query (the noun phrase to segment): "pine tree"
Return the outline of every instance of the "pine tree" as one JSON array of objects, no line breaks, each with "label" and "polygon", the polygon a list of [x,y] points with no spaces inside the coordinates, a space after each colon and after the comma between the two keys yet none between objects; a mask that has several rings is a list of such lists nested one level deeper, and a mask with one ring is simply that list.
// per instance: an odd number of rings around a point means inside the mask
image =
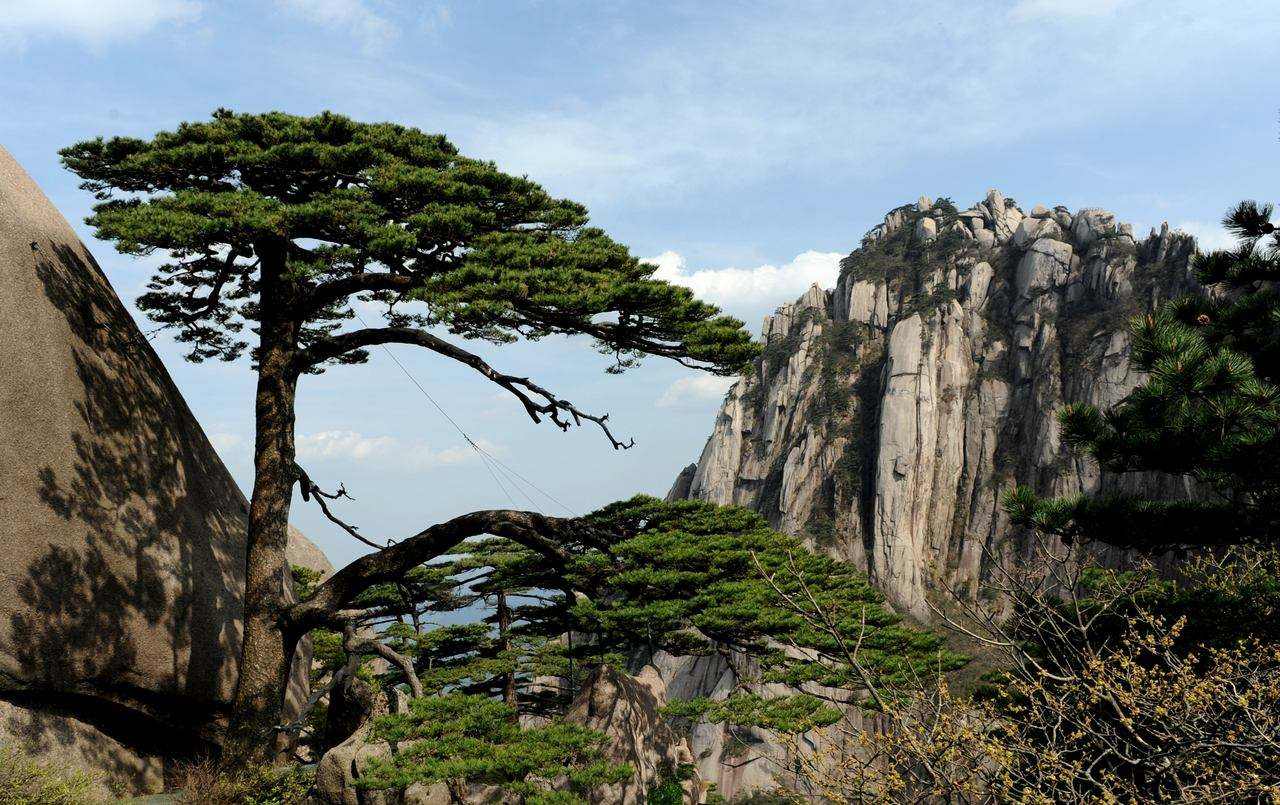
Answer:
[{"label": "pine tree", "polygon": [[[602,665],[633,671],[661,650],[677,656],[704,656],[729,650],[748,653],[758,661],[762,672],[728,700],[672,702],[669,715],[762,726],[795,733],[834,721],[840,712],[808,694],[760,697],[751,683],[780,682],[801,690],[814,685],[847,690],[849,702],[876,705],[869,692],[902,688],[961,666],[963,658],[944,648],[938,635],[905,625],[856,567],[808,549],[799,540],[776,533],[757,512],[698,501],[664,502],[642,495],[604,508],[583,518],[608,539],[577,546],[560,561],[504,539],[490,538],[457,546],[447,564],[459,584],[474,592],[504,590],[514,604],[505,646],[493,616],[412,635],[390,628],[381,637],[412,657],[427,695],[481,695],[503,701],[513,715],[537,715],[553,721],[565,715],[573,688]],[[391,667],[382,682],[393,685],[403,680]],[[517,695],[507,699],[507,680],[513,677]],[[567,682],[568,690],[557,689],[547,676]],[[452,636],[473,629],[463,641]]]},{"label": "pine tree", "polygon": [[[190,360],[233,360],[249,349],[257,372],[255,470],[249,522],[242,658],[234,705],[236,729],[245,747],[262,747],[278,720],[292,649],[303,631],[281,629],[291,487],[303,477],[294,461],[295,398],[299,377],[365,359],[371,346],[408,343],[465,364],[513,395],[535,422],[547,417],[563,429],[586,421],[599,425],[615,448],[628,446],[610,433],[605,416],[587,413],[524,376],[501,372],[445,336],[501,344],[556,334],[586,335],[615,360],[609,370],[620,373],[648,353],[721,374],[733,374],[757,352],[740,323],[694,298],[688,290],[654,279],[653,270],[588,222],[582,205],[553,197],[531,180],[502,173],[491,163],[464,157],[444,137],[389,123],[365,124],[331,113],[302,117],[282,113],[244,114],[219,109],[208,121],[185,124],[147,140],[129,137],[83,141],[61,151],[63,161],[100,200],[87,223],[127,255],[166,255],[138,306],[190,348]],[[385,304],[385,325],[348,328],[356,298]],[[246,328],[258,336],[252,345],[244,336]]]},{"label": "pine tree", "polygon": [[[354,599],[351,611],[360,613],[354,627],[411,661],[425,694],[458,693],[499,697],[514,713],[554,718],[564,714],[584,672],[570,660],[562,637],[568,625],[564,596],[551,589],[568,585],[542,554],[505,539],[487,537],[469,541],[448,550],[447,558],[418,566],[396,582],[373,585]],[[331,682],[348,661],[341,634],[323,626],[311,632],[315,655],[313,689]],[[377,682],[386,689],[408,682],[405,672],[393,663],[378,675]],[[307,599],[315,588],[300,584],[298,598]],[[295,567],[295,577],[314,575]]]},{"label": "pine tree", "polygon": [[[711,654],[726,648],[752,654],[763,668],[762,681],[819,685],[860,690],[869,684],[889,686],[959,666],[963,659],[945,649],[938,635],[906,625],[887,605],[884,597],[857,567],[806,547],[800,540],[775,532],[760,514],[740,507],[720,507],[700,501],[663,502],[644,495],[606,507],[588,518],[605,531],[623,536],[606,546],[574,555],[564,573],[579,595],[568,616],[574,632],[589,637],[579,650],[585,659],[593,655],[603,660],[634,652],[663,650],[676,655]],[[801,612],[820,610],[831,619],[832,629],[814,629]],[[857,645],[857,663],[850,662],[847,649]],[[802,656],[783,647],[800,648]]]},{"label": "pine tree", "polygon": [[574,593],[562,571],[543,554],[499,537],[468,542],[453,562],[457,573],[469,573],[464,583],[484,601],[489,613],[484,620],[492,635],[492,646],[488,653],[493,673],[486,679],[474,678],[466,692],[483,692],[500,698],[521,715],[555,717],[563,714],[583,679],[583,669],[572,662],[565,640],[567,605]]},{"label": "pine tree", "polygon": [[414,699],[406,712],[377,717],[369,738],[399,747],[387,758],[371,757],[366,771],[357,780],[357,786],[366,789],[403,789],[415,783],[446,783],[454,801],[463,801],[467,785],[494,786],[524,805],[574,805],[585,802],[585,795],[598,786],[625,780],[634,774],[632,767],[607,761],[604,751],[606,736],[574,724],[557,723],[536,727],[522,727],[513,718],[515,711],[509,706],[482,696],[458,693]]},{"label": "pine tree", "polygon": [[1115,472],[1155,471],[1194,479],[1201,494],[1190,500],[1160,500],[1131,496],[1080,496],[1063,499],[1042,499],[1024,487],[1008,495],[1005,506],[1016,522],[1066,538],[1097,540],[1124,547],[1156,551],[1173,547],[1274,543],[1280,521],[1280,335],[1280,233],[1270,221],[1273,207],[1246,200],[1228,213],[1223,224],[1240,239],[1237,248],[1197,255],[1192,266],[1207,292],[1167,303],[1157,312],[1135,321],[1131,359],[1135,367],[1149,374],[1145,383],[1105,413],[1085,404],[1074,404],[1060,413],[1064,443],[1093,457],[1103,468]]}]

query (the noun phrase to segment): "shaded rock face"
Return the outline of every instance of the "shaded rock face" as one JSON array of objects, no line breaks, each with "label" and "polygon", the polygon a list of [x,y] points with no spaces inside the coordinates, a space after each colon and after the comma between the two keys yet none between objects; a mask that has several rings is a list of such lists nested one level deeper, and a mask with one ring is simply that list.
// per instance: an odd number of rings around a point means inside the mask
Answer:
[{"label": "shaded rock face", "polygon": [[[803,791],[806,782],[793,776],[794,758],[789,757],[788,744],[776,734],[761,728],[698,722],[691,726],[687,738],[700,789],[705,793],[714,784],[716,793],[730,801],[755,792],[770,791],[781,785],[793,791]],[[755,658],[747,654],[728,651],[705,656],[675,656],[660,651],[649,657],[636,670],[636,678],[654,692],[662,704],[699,697],[722,699],[739,690],[769,697],[794,694],[795,690],[782,684],[750,682],[759,678],[760,668]],[[859,708],[847,708],[828,736],[812,733],[799,738],[808,751],[819,750],[834,758],[857,751],[856,746],[844,745],[829,736],[855,735],[866,729],[884,728]],[[820,694],[835,702],[847,700],[849,693],[829,688],[810,688],[811,692]]]},{"label": "shaded rock face", "polygon": [[115,801],[112,788],[124,787],[140,791],[160,790],[164,785],[165,762],[159,755],[167,749],[153,742],[123,744],[95,724],[95,713],[102,705],[83,707],[72,705],[60,706],[45,700],[32,707],[26,707],[20,698],[16,701],[0,701],[0,737],[24,748],[28,755],[50,764],[88,770],[97,776],[93,791],[100,801]]},{"label": "shaded rock face", "polygon": [[[9,154],[0,149],[0,379],[0,521],[8,528],[0,596],[0,696],[17,706],[81,720],[123,746],[150,744],[160,735],[162,748],[177,749],[201,744],[204,728],[222,714],[235,686],[239,649],[247,504],[160,362],[89,253],[59,213]],[[39,745],[44,719],[34,717],[20,729],[3,728],[6,734]],[[298,533],[293,551],[306,563],[328,562]],[[131,776],[141,786],[150,772]]]},{"label": "shaded rock face", "polygon": [[[1014,483],[1030,485],[1043,494],[1136,490],[1176,495],[1191,493],[1182,480],[1148,476],[1111,477],[1084,458],[1063,451],[1056,414],[1066,404],[1079,401],[1106,407],[1122,399],[1142,379],[1129,363],[1128,321],[1168,298],[1198,290],[1187,268],[1196,245],[1190,237],[1164,228],[1139,241],[1107,211],[1036,207],[1029,215],[993,190],[986,199],[961,212],[942,200],[897,208],[846,258],[835,290],[812,289],[764,320],[764,355],[727,395],[698,463],[681,473],[671,495],[753,507],[781,530],[864,567],[898,610],[924,622],[930,619],[929,601],[949,591],[972,596],[997,565],[1015,565],[1027,550],[1027,536],[1012,528],[999,502]],[[723,680],[712,687],[686,685],[694,696],[725,687]],[[695,736],[695,755],[706,750]]]},{"label": "shaded rock face", "polygon": [[[598,672],[570,709],[566,719],[608,736],[605,753],[611,762],[629,764],[636,774],[628,781],[593,792],[592,802],[602,805],[640,805],[646,802],[648,793],[666,780],[673,779],[679,768],[694,761],[687,742],[668,725],[658,709],[667,701],[654,690],[656,679],[645,675],[635,678],[607,667]],[[684,801],[696,801],[700,786],[696,778],[683,782]]]}]

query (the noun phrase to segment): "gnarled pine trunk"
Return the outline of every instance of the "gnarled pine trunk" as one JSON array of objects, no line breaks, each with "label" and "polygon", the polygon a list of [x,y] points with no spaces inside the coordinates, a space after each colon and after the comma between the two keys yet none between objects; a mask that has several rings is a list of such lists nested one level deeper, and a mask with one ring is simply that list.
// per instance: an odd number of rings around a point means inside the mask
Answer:
[{"label": "gnarled pine trunk", "polygon": [[[509,652],[511,648],[511,642],[508,634],[511,622],[511,612],[507,602],[506,592],[499,590],[496,595],[497,621],[499,632],[499,650],[504,653]],[[514,669],[503,676],[503,702],[510,707],[517,710],[515,718],[518,721],[518,699],[516,685],[516,675]]]},{"label": "gnarled pine trunk", "polygon": [[294,470],[295,397],[298,374],[295,361],[298,350],[298,326],[288,313],[297,293],[296,284],[284,277],[284,254],[282,249],[260,249],[262,272],[260,336],[256,406],[255,476],[248,523],[242,652],[239,677],[234,697],[230,751],[246,759],[267,760],[287,748],[287,737],[278,732],[292,658],[300,635],[281,629],[280,615],[286,602],[284,590],[291,581],[286,552]]}]

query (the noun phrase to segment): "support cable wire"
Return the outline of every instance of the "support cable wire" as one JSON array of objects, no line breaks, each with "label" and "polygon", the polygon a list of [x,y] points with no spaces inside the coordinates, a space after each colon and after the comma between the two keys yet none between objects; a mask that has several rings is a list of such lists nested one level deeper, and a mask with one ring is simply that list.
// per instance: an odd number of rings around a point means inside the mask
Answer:
[{"label": "support cable wire", "polygon": [[[573,516],[578,516],[574,510],[494,456],[478,444],[437,401],[391,351],[386,345],[382,343],[381,349],[442,416],[479,455],[486,469],[515,509],[516,505],[511,494],[499,479],[499,475],[505,477],[512,488],[516,489],[537,511],[541,508],[520,486],[518,480]],[[364,328],[370,327],[353,307],[352,312]]]},{"label": "support cable wire", "polygon": [[[511,487],[517,491],[522,498],[528,502],[532,510],[537,511],[542,511],[542,507],[518,484],[511,478],[510,474],[503,472],[502,467],[496,467],[499,474],[506,478]],[[482,452],[481,458],[496,463],[496,459]],[[517,505],[512,501],[513,509]]]},{"label": "support cable wire", "polygon": [[509,491],[496,474],[483,453],[480,453],[481,461],[491,478],[502,492],[514,510],[518,508],[514,499]]}]

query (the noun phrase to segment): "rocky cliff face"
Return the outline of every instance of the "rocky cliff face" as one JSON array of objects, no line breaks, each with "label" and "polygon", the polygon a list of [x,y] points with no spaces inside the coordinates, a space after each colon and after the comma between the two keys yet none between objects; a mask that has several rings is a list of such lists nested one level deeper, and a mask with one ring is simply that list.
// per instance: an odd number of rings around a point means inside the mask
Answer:
[{"label": "rocky cliff face", "polygon": [[[946,200],[920,202],[891,211],[843,262],[838,286],[829,292],[816,287],[764,320],[765,353],[728,394],[698,463],[683,471],[670,494],[753,507],[779,528],[862,565],[900,611],[925,622],[931,617],[927,601],[945,589],[972,596],[997,563],[1014,563],[1026,549],[1026,537],[1012,528],[1000,506],[1001,494],[1016,482],[1053,495],[1142,487],[1186,494],[1179,481],[1149,477],[1113,477],[1062,449],[1056,413],[1070,401],[1113,405],[1141,380],[1129,363],[1128,320],[1166,299],[1196,289],[1187,267],[1195,241],[1165,226],[1138,242],[1128,227],[1103,210],[1036,207],[1027,213],[995,190],[963,212]],[[694,740],[694,754],[714,753],[719,735]],[[671,685],[689,688],[688,674],[672,668]],[[704,777],[717,778],[711,761],[703,766]]]}]

